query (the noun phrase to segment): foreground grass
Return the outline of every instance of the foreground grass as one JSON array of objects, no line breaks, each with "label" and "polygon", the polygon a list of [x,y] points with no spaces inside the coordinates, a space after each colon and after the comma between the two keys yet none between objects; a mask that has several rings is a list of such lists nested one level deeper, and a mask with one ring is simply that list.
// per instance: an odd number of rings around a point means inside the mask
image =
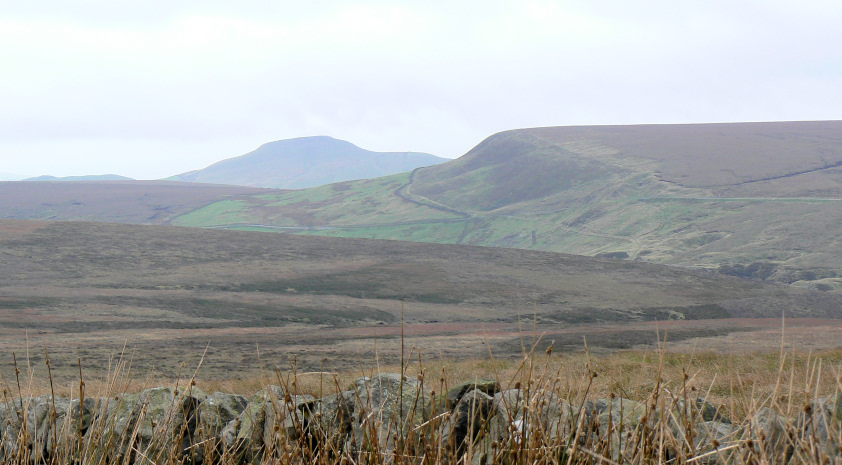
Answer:
[{"label": "foreground grass", "polygon": [[[0,445],[3,463],[103,464],[108,463],[465,463],[631,463],[839,463],[840,426],[829,427],[830,443],[818,441],[803,419],[817,406],[816,399],[831,398],[842,392],[842,350],[814,353],[783,350],[777,353],[674,353],[667,350],[625,351],[610,355],[572,354],[536,353],[530,341],[524,341],[524,355],[518,358],[426,361],[415,349],[407,350],[402,365],[381,365],[376,359],[352,372],[300,372],[294,363],[238,379],[205,379],[200,370],[187,370],[179,379],[135,376],[128,360],[115,359],[103,379],[80,379],[63,387],[51,382],[48,361],[45,376],[31,368],[0,378],[6,412],[11,406],[33,404],[36,396],[47,394],[77,398],[113,399],[128,399],[127,395],[156,386],[175,387],[175,393],[224,391],[249,396],[272,385],[281,387],[274,405],[279,417],[297,418],[291,426],[281,421],[257,450],[241,445],[225,446],[218,437],[198,437],[171,414],[151,420],[153,439],[141,439],[143,421],[115,436],[114,421],[103,415],[94,418],[84,433],[71,422],[53,417],[53,431],[76,431],[57,447],[47,456],[36,453],[38,447],[21,447],[21,436],[17,442],[6,439]],[[380,427],[363,421],[361,428],[367,440],[350,450],[348,435],[321,429],[319,401],[298,405],[293,400],[309,395],[319,400],[382,372],[401,373],[405,379],[420,379],[423,403],[414,402],[412,413],[422,417],[416,422],[411,415],[393,413]],[[494,380],[500,391],[517,392],[522,411],[502,426],[477,412],[471,419],[470,429],[480,432],[454,444],[452,425],[458,411],[441,408],[447,394],[460,384],[481,379]],[[729,419],[728,433],[719,444],[710,424],[692,419],[700,413],[681,407],[698,398],[716,409],[716,416]],[[614,405],[617,399],[631,399],[640,410],[632,423],[623,417],[615,424],[587,411],[602,402]],[[550,404],[567,405],[570,413],[558,419],[559,426],[550,426],[544,417]],[[775,430],[757,419],[773,411]]]},{"label": "foreground grass", "polygon": [[[682,382],[686,374],[688,388],[701,393],[709,400],[731,405],[733,399],[742,399],[733,403],[735,410],[730,415],[739,418],[745,416],[745,403],[753,398],[774,396],[776,404],[798,409],[811,397],[833,394],[842,376],[842,349],[814,353],[791,350],[775,353],[762,352],[731,354],[716,352],[678,352],[650,350],[619,351],[611,354],[567,353],[530,357],[531,362],[541,361],[543,370],[565,381],[556,388],[567,396],[578,388],[575,381],[588,373],[596,373],[588,393],[592,398],[607,397],[612,394],[633,399],[645,398],[659,383],[668,385]],[[106,395],[116,382],[124,392],[137,392],[148,387],[176,385],[192,378],[195,385],[207,392],[234,392],[248,396],[277,381],[278,373],[294,373],[294,363],[262,371],[234,373],[229,377],[204,377],[201,368],[194,373],[192,368],[184,367],[180,378],[161,376],[155,373],[136,373],[131,371],[131,360],[115,359],[108,375],[96,377],[88,375],[84,380],[89,394]],[[448,387],[473,378],[498,380],[504,389],[522,380],[522,358],[503,358],[428,360],[414,351],[403,371],[409,376],[419,376],[432,373]],[[302,375],[299,370],[297,382],[298,393],[316,396],[335,394],[334,381],[345,387],[356,379],[380,372],[400,372],[400,365],[375,362],[362,364],[358,370],[335,371],[328,365],[321,371]],[[79,379],[65,379],[52,385],[45,366],[26,367],[25,360],[19,360],[22,373],[21,395],[33,397],[43,395],[74,396],[78,394]],[[0,373],[0,387],[18,395],[11,373]],[[115,371],[119,372],[119,382],[115,381]]]}]

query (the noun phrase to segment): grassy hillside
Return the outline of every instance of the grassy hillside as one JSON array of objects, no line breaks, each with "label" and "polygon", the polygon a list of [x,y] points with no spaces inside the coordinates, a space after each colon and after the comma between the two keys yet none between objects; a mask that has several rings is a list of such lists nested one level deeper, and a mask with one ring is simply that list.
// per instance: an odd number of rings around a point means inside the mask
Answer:
[{"label": "grassy hillside", "polygon": [[284,232],[311,235],[370,238],[521,248],[718,269],[730,274],[767,279],[822,290],[842,289],[842,243],[837,234],[842,215],[842,122],[776,123],[570,127],[523,129],[492,135],[458,160],[374,179],[343,182],[294,191],[269,190],[188,184],[110,183],[0,183],[0,217],[141,223]]},{"label": "grassy hillside", "polygon": [[581,349],[584,335],[593,351],[652,345],[657,324],[670,333],[670,341],[696,341],[711,348],[730,344],[719,339],[735,332],[755,334],[753,348],[760,350],[769,328],[779,327],[782,312],[794,327],[809,325],[814,347],[839,344],[838,337],[815,338],[824,331],[838,331],[842,322],[842,296],[664,266],[524,250],[390,241],[378,241],[151,226],[0,220],[0,328],[2,332],[0,368],[9,368],[12,352],[23,353],[27,347],[48,348],[56,369],[72,369],[80,355],[90,365],[106,368],[108,357],[127,343],[135,355],[134,364],[172,374],[179,368],[170,363],[194,361],[211,342],[206,373],[224,375],[233,365],[256,366],[258,354],[278,365],[294,354],[305,369],[318,369],[323,357],[348,368],[377,347],[391,346],[400,333],[401,306],[404,301],[407,343],[439,356],[484,356],[490,348],[499,355],[519,353],[522,324],[533,329],[560,348]]},{"label": "grassy hillside", "polygon": [[[842,221],[842,122],[796,122],[784,123],[570,127],[515,130],[493,135],[458,160],[400,175],[366,181],[349,182],[308,190],[253,196],[236,206],[227,204],[226,215],[215,215],[216,205],[174,219],[173,224],[271,230],[277,227],[303,234],[379,238],[510,247],[630,258],[662,263],[719,268],[735,274],[759,277],[823,289],[842,288],[842,242],[837,237],[837,227]],[[248,222],[236,216],[248,213]]]},{"label": "grassy hillside", "polygon": [[448,160],[425,153],[407,152],[382,153],[365,150],[348,142],[323,136],[283,140],[268,143],[245,155],[221,161],[203,169],[174,176],[170,180],[273,188],[294,189],[312,187],[349,180],[374,178],[413,170],[418,167],[434,165]]}]

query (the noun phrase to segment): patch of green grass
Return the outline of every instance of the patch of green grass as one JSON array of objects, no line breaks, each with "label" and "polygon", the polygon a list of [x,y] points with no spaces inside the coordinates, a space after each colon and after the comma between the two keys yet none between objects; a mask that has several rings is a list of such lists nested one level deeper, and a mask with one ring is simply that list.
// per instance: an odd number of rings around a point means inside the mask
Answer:
[{"label": "patch of green grass", "polygon": [[[339,237],[372,238],[522,248],[589,255],[621,251],[628,253],[630,258],[665,263],[715,268],[724,263],[777,260],[795,269],[832,268],[842,270],[830,257],[839,252],[839,244],[828,237],[829,225],[842,218],[832,201],[812,202],[810,198],[718,197],[714,190],[663,183],[653,171],[658,163],[614,156],[619,153],[593,141],[563,141],[548,145],[522,134],[445,165],[418,170],[410,186],[410,173],[369,180],[355,181],[309,189],[252,197],[247,208],[260,218],[246,222],[276,226],[300,226],[312,229],[282,232]],[[243,225],[244,221],[222,203],[204,209],[205,215],[190,225],[225,224],[248,230],[273,230]],[[458,220],[465,222],[439,223],[434,220]],[[175,222],[184,225],[190,216]]]},{"label": "patch of green grass", "polygon": [[690,237],[686,239],[682,240],[682,244],[687,248],[694,248],[701,247],[716,241],[722,238],[724,234],[712,233],[706,233],[698,236]]},{"label": "patch of green grass", "polygon": [[306,235],[314,235],[332,237],[383,239],[433,243],[456,243],[464,228],[464,221],[456,221],[454,222],[434,222],[399,225],[389,225],[379,226],[375,225],[364,227],[335,227],[330,229],[291,231],[297,234]]},{"label": "patch of green grass", "polygon": [[180,226],[202,227],[215,226],[232,223],[238,223],[259,222],[261,219],[249,210],[250,204],[244,200],[228,199],[216,202],[201,208],[177,217],[172,220],[172,224]]},{"label": "patch of green grass", "polygon": [[281,232],[292,232],[295,230],[288,230],[277,227],[272,227],[268,226],[264,227],[258,226],[238,226],[234,226],[226,227],[222,229],[237,231],[263,232],[272,232],[276,233]]},{"label": "patch of green grass", "polygon": [[328,201],[344,197],[341,193],[338,193],[328,185],[307,189],[290,191],[277,194],[269,194],[258,197],[266,202],[266,207],[276,207],[296,204],[301,203],[315,203]]}]

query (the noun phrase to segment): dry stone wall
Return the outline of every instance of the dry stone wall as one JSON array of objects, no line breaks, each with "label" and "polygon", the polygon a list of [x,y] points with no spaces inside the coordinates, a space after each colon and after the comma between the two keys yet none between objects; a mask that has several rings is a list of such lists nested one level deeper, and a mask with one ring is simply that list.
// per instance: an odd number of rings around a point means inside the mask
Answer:
[{"label": "dry stone wall", "polygon": [[503,391],[495,381],[470,381],[438,395],[426,389],[421,380],[392,372],[356,380],[347,390],[319,399],[306,395],[293,395],[279,386],[269,386],[249,398],[236,394],[216,392],[209,394],[195,387],[179,388],[159,387],[107,398],[70,399],[50,396],[8,399],[0,405],[0,463],[260,463],[301,463],[327,455],[340,462],[344,456],[358,463],[392,463],[400,456],[402,462],[421,463],[424,457],[436,457],[440,463],[472,463],[476,465],[531,459],[542,453],[557,460],[590,454],[619,463],[638,463],[643,453],[682,463],[803,463],[808,456],[820,463],[842,463],[842,394],[815,400],[793,419],[765,406],[741,424],[733,424],[720,408],[701,399],[651,398],[645,403],[617,397],[573,404],[549,391],[518,388]]}]

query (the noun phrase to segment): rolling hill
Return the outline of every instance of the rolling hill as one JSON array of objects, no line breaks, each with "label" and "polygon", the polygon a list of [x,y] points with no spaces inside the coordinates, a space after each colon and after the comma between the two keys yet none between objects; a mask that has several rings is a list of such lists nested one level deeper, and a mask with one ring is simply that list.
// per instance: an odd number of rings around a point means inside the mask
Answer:
[{"label": "rolling hill", "polygon": [[730,273],[826,289],[842,287],[842,242],[836,233],[842,221],[842,121],[671,125],[563,127],[514,130],[492,135],[458,160],[405,173],[371,180],[339,183],[306,190],[255,196],[209,206],[173,219],[172,224],[269,230],[279,228],[309,234],[395,239],[522,248],[643,260],[669,264],[715,268]]},{"label": "rolling hill", "polygon": [[0,182],[0,218],[13,219],[67,220],[151,224],[163,224],[180,215],[237,195],[272,192],[266,189],[244,187],[195,184],[164,181],[87,181],[65,182],[19,182]]},{"label": "rolling hill", "polygon": [[[698,339],[709,350],[733,333],[766,332],[771,319],[773,333],[785,313],[789,330],[803,325],[837,327],[842,316],[842,295],[735,278],[699,270],[527,250],[322,237],[138,225],[0,220],[0,329],[1,369],[11,371],[12,353],[29,347],[48,348],[55,370],[78,374],[78,356],[88,369],[105,370],[113,353],[128,343],[136,369],[154,368],[174,377],[180,362],[193,363],[211,342],[204,366],[205,374],[230,376],[231,371],[251,368],[259,355],[270,364],[281,365],[294,355],[301,369],[317,369],[324,363],[355,368],[376,349],[394,348],[401,331],[401,309],[404,304],[407,344],[434,356],[483,356],[491,349],[498,355],[520,354],[523,321],[561,350],[581,350],[584,335],[592,351],[654,345],[657,328],[668,329],[670,341]],[[838,346],[839,339],[829,338],[825,343]]]},{"label": "rolling hill", "polygon": [[[732,275],[772,280],[820,290],[842,289],[842,245],[837,226],[842,223],[842,121],[671,125],[554,127],[513,130],[492,135],[459,159],[378,178],[341,182],[300,190],[253,190],[205,186],[193,191],[190,183],[175,183],[165,189],[104,183],[82,202],[79,198],[85,188],[70,196],[69,183],[0,183],[0,217],[170,224],[184,226],[284,232],[313,235],[372,238],[530,249],[716,269]],[[109,194],[109,186],[122,189]]]},{"label": "rolling hill", "polygon": [[221,161],[203,169],[180,174],[169,178],[170,180],[273,188],[298,189],[351,180],[373,178],[409,171],[419,167],[438,164],[448,160],[428,154],[411,152],[390,153],[374,152],[362,149],[348,142],[324,136],[280,140],[265,144],[245,155]]}]

